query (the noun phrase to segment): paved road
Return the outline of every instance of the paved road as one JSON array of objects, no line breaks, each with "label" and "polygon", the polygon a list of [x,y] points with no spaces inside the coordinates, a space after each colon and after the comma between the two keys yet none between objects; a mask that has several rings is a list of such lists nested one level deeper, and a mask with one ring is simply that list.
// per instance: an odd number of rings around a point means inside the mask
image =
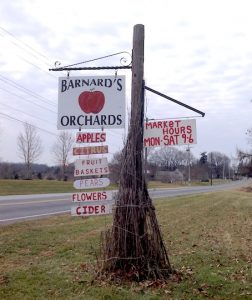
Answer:
[{"label": "paved road", "polygon": [[[51,194],[29,195],[7,196],[0,196],[0,225],[8,224],[26,220],[35,219],[57,214],[68,213],[70,212],[71,202],[71,193],[60,194]],[[222,185],[189,187],[175,188],[150,189],[150,194],[152,198],[173,197],[177,196],[194,194],[205,193],[224,190],[231,189],[243,185],[251,184],[251,180],[243,180]]]}]

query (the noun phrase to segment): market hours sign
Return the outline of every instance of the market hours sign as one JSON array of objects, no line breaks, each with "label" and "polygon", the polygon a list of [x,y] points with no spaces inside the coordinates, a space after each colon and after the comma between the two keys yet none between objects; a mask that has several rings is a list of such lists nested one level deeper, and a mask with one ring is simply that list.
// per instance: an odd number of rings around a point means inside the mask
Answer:
[{"label": "market hours sign", "polygon": [[58,96],[58,120],[57,125],[58,129],[70,129],[83,128],[87,129],[108,128],[125,128],[125,76],[83,76],[79,77],[59,77]]},{"label": "market hours sign", "polygon": [[144,146],[147,147],[172,146],[193,144],[197,144],[196,127],[196,119],[186,119],[184,120],[159,120],[147,122],[144,125]]}]

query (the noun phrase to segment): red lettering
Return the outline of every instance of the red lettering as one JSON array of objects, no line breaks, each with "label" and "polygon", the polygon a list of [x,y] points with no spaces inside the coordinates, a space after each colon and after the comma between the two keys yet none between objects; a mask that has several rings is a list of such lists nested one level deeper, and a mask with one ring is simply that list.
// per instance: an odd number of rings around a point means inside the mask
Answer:
[{"label": "red lettering", "polygon": [[89,214],[93,214],[94,210],[94,207],[92,206],[88,206],[88,212]]},{"label": "red lettering", "polygon": [[191,125],[189,125],[185,128],[187,128],[187,133],[190,134],[192,133],[192,129]]},{"label": "red lettering", "polygon": [[181,134],[185,134],[185,127],[183,125],[180,129]]},{"label": "red lettering", "polygon": [[78,133],[76,137],[76,142],[79,143],[90,143],[105,142],[106,140],[106,133],[102,132],[103,133],[98,132],[96,133]]},{"label": "red lettering", "polygon": [[85,196],[86,196],[86,200],[92,200],[92,193],[90,194],[86,193]]},{"label": "red lettering", "polygon": [[99,142],[100,134],[101,133],[96,133],[95,136],[95,142]]},{"label": "red lettering", "polygon": [[106,138],[106,133],[101,133],[100,140],[99,142],[105,142]]},{"label": "red lettering", "polygon": [[176,120],[175,122],[177,127],[179,127],[179,122],[180,124],[181,120]]}]

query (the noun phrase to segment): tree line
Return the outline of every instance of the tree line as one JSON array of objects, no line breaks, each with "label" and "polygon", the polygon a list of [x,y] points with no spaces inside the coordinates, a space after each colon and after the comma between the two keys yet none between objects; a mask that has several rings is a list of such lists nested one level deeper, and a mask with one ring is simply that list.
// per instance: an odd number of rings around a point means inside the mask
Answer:
[{"label": "tree line", "polygon": [[[252,177],[252,154],[242,150],[237,150],[237,157],[229,157],[225,154],[215,151],[209,153],[205,152],[201,153],[199,157],[196,157],[192,154],[190,146],[182,150],[175,147],[168,147],[150,148],[145,150],[145,160],[144,167],[145,173],[148,179],[166,182],[185,181],[189,182],[194,180],[201,181],[208,181],[211,179],[235,179],[239,176],[248,176]],[[22,159],[23,163],[12,163],[0,162],[0,179],[34,179],[32,178],[42,179],[73,180],[73,171],[74,167],[73,163],[69,163],[69,155],[74,143],[74,138],[71,132],[67,131],[61,131],[51,149],[55,162],[55,166],[51,167],[44,164],[35,164],[42,153],[43,149],[42,143],[35,127],[25,122],[23,132],[19,133],[17,140],[18,155]],[[121,151],[114,154],[110,163],[111,179],[114,183],[118,180],[121,167]],[[252,129],[247,130],[248,141],[252,146]]]},{"label": "tree line", "polygon": [[28,123],[24,123],[23,132],[20,132],[17,139],[17,152],[19,157],[24,163],[12,163],[0,162],[0,178],[9,179],[27,179],[27,180],[35,178],[42,179],[52,179],[67,180],[72,171],[73,175],[73,165],[69,164],[68,158],[74,142],[74,138],[71,132],[61,131],[57,137],[56,140],[51,149],[55,162],[55,167],[50,167],[44,164],[36,164],[36,162],[42,153],[43,151],[43,147],[41,139],[37,131],[36,127]]}]

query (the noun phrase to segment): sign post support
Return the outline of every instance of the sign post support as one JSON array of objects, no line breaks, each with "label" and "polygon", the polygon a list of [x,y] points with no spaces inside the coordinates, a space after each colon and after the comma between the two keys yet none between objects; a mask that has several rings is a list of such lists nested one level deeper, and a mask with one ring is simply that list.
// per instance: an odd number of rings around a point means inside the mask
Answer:
[{"label": "sign post support", "polygon": [[105,234],[103,243],[104,247],[103,252],[103,272],[110,272],[117,273],[119,267],[122,278],[131,274],[133,278],[137,272],[140,280],[155,278],[164,278],[169,276],[172,272],[172,270],[162,238],[151,199],[148,192],[143,171],[143,134],[144,112],[144,83],[143,79],[144,71],[144,25],[139,24],[134,26],[132,60],[132,79],[131,102],[131,117],[128,138],[122,154],[123,159],[119,183],[119,190],[117,196],[112,229]]}]

